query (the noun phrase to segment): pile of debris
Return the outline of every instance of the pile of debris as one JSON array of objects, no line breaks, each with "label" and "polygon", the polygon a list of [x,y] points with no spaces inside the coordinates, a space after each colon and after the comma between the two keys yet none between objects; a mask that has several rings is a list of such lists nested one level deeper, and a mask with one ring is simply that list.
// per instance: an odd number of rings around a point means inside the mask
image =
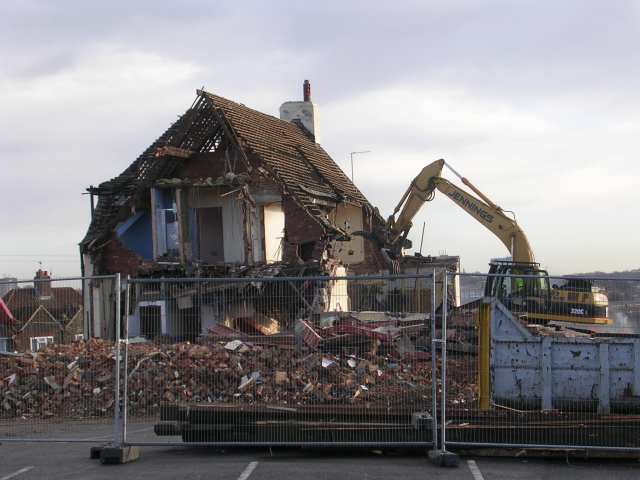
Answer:
[{"label": "pile of debris", "polygon": [[318,321],[314,323],[300,319],[297,323],[296,333],[305,345],[312,350],[317,350],[330,352],[355,353],[366,351],[389,353],[404,360],[426,360],[431,357],[425,352],[428,342],[427,335],[429,331],[428,323],[429,319],[428,315],[420,314],[393,316],[383,312],[357,312],[345,313],[339,312],[321,315]]},{"label": "pile of debris", "polygon": [[112,343],[93,339],[87,342],[77,342],[72,344],[51,346],[35,353],[13,354],[0,354],[0,418],[29,417],[79,417],[109,415],[113,413],[115,356]]},{"label": "pile of debris", "polygon": [[[398,405],[424,410],[431,404],[431,363],[428,355],[402,358],[395,352],[385,348],[382,339],[373,339],[369,351],[355,350],[348,346],[331,352],[304,346],[300,348],[287,341],[259,344],[244,339],[222,340],[217,336],[203,337],[199,343],[184,342],[168,345],[141,343],[129,345],[127,371],[128,411],[131,416],[157,415],[163,403],[270,405],[290,406],[301,405],[350,405],[359,404],[389,406]],[[93,339],[68,345],[53,345],[34,353],[0,355],[0,418],[31,417],[85,417],[113,414],[115,358],[113,343]],[[452,357],[448,360],[449,370],[448,397],[456,404],[472,405],[475,395],[473,370],[461,368],[469,363],[467,359]]]}]

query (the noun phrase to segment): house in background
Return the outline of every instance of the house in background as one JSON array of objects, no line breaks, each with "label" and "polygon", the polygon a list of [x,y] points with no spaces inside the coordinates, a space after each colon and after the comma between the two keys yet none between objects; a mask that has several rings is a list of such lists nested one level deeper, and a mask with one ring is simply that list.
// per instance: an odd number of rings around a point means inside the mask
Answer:
[{"label": "house in background", "polygon": [[13,343],[12,338],[15,333],[16,325],[16,321],[2,298],[0,296],[0,352],[13,351]]},{"label": "house in background", "polygon": [[25,288],[14,288],[5,294],[3,302],[14,320],[12,339],[13,349],[20,351],[36,351],[49,344],[58,343],[69,343],[83,338],[84,334],[82,304],[82,297],[80,292],[69,286],[54,287],[47,271],[38,270],[34,279],[34,286]]}]

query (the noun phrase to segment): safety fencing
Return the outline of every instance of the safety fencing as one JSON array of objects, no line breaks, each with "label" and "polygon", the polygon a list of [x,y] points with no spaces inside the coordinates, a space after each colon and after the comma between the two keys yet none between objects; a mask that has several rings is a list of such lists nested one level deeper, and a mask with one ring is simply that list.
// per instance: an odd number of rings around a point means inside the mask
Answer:
[{"label": "safety fencing", "polygon": [[433,311],[443,289],[433,289],[434,274],[401,276],[260,278],[240,279],[131,279],[128,288],[125,365],[127,414],[125,442],[139,445],[178,444],[234,445],[381,446],[431,446],[433,435],[433,396],[432,332],[435,327]]},{"label": "safety fencing", "polygon": [[496,447],[640,450],[640,279],[624,278],[549,277],[543,272],[524,270],[519,273],[465,274],[438,271],[398,276],[127,279],[117,276],[35,280],[11,285],[0,304],[0,436],[3,441],[58,441],[145,445],[420,447],[425,448]]},{"label": "safety fencing", "polygon": [[[94,442],[112,438],[115,398],[118,388],[113,376],[116,363],[114,352],[115,326],[119,313],[119,275],[52,279],[46,272],[39,271],[35,280],[0,282],[1,299],[0,306],[0,442],[30,441],[34,442],[75,441]],[[106,338],[99,341],[94,336]]]},{"label": "safety fencing", "polygon": [[444,326],[447,356],[444,383],[446,387],[442,434],[446,447],[550,448],[583,449],[640,450],[640,281],[634,278],[550,277],[544,273],[523,269],[520,274],[473,275],[455,274],[470,301],[461,307],[445,309]]}]

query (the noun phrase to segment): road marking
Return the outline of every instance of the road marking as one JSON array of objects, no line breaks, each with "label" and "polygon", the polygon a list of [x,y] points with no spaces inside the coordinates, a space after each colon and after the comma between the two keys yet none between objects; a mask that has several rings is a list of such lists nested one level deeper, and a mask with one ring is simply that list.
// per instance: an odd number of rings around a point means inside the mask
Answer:
[{"label": "road marking", "polygon": [[[249,463],[245,469],[240,475],[237,480],[247,480],[251,474],[255,469],[259,463],[256,461]],[[5,479],[0,479],[0,480],[4,480]]]},{"label": "road marking", "polygon": [[131,434],[140,433],[153,430],[154,427],[152,425],[151,427],[141,428],[143,429],[131,430],[127,429],[127,434]]},{"label": "road marking", "polygon": [[33,466],[27,466],[17,471],[5,476],[0,478],[0,480],[8,480],[28,471],[34,468]]},{"label": "road marking", "polygon": [[[102,436],[93,436],[77,439],[83,441],[95,440],[96,441],[107,441],[112,439],[113,435],[110,433],[106,433]],[[132,434],[140,433],[153,430],[154,426],[144,428],[135,430],[127,430],[127,435]]]},{"label": "road marking", "polygon": [[484,480],[484,478],[479,468],[474,460],[469,460],[467,461],[468,467],[474,479],[475,480]]}]

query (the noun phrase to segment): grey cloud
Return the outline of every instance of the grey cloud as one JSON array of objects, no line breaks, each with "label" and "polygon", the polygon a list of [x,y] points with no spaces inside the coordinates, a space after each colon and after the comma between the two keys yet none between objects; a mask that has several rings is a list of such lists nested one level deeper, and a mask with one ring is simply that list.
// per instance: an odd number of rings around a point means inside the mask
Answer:
[{"label": "grey cloud", "polygon": [[356,91],[404,79],[429,78],[468,83],[476,88],[499,94],[506,89],[530,96],[540,89],[557,88],[559,82],[600,83],[605,79],[638,70],[638,19],[631,2],[574,1],[570,2],[395,2],[330,2],[326,3],[270,2],[166,2],[158,6],[158,2],[71,2],[36,2],[29,10],[5,7],[5,20],[9,27],[1,37],[6,50],[17,44],[32,49],[43,45],[75,51],[93,43],[120,43],[147,51],[195,59],[205,64],[232,61],[240,56],[258,58],[276,49],[289,57],[310,56],[314,77],[328,100],[351,94]]}]

